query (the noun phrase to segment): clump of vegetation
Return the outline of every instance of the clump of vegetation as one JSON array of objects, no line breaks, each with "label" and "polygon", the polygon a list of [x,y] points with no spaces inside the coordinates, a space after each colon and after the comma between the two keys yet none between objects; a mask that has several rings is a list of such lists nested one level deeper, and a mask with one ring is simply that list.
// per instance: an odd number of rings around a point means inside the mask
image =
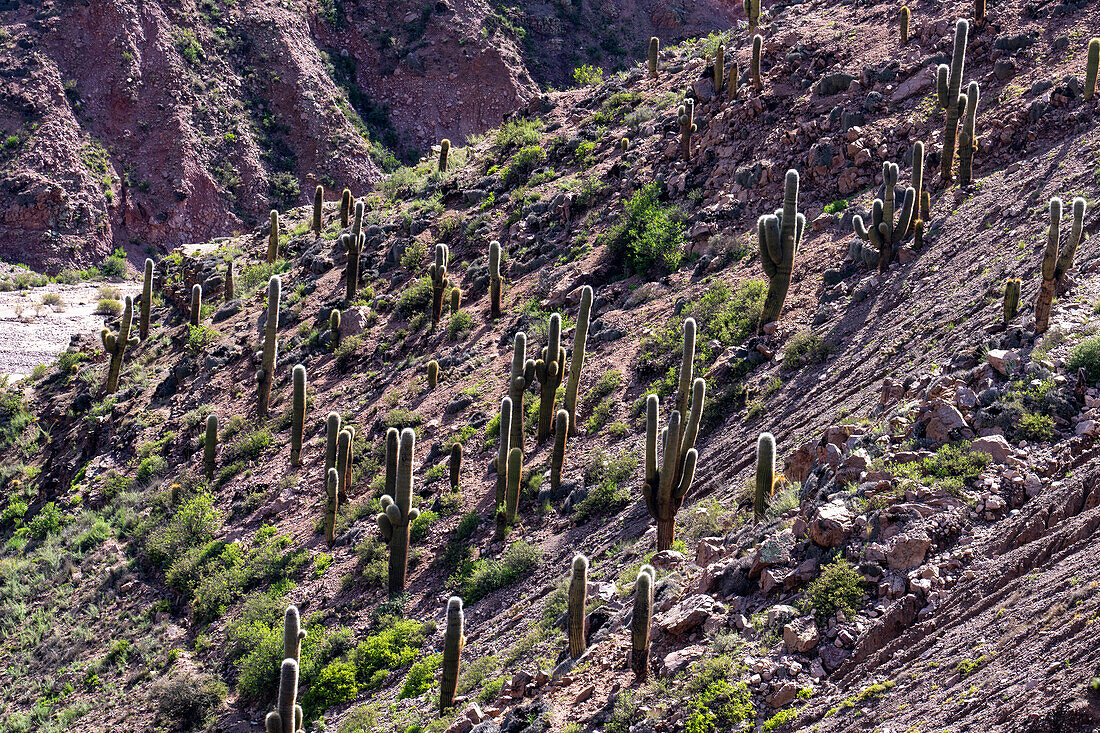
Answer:
[{"label": "clump of vegetation", "polygon": [[574,520],[579,523],[587,520],[594,516],[612,513],[628,505],[634,498],[631,481],[637,469],[637,459],[634,454],[625,452],[611,458],[602,451],[597,451],[585,473],[586,484],[596,483],[595,487],[574,509]]},{"label": "clump of vegetation", "polygon": [[625,261],[627,267],[636,273],[645,275],[676,271],[682,262],[686,240],[683,211],[672,205],[659,202],[659,185],[655,182],[650,182],[633,194],[624,204],[624,212],[620,221],[601,236],[609,246],[616,260]]},{"label": "clump of vegetation", "polygon": [[724,655],[698,663],[693,669],[688,689],[691,696],[687,701],[688,715],[684,725],[686,733],[712,733],[739,729],[743,723],[755,720],[755,708],[752,702],[752,696],[745,682],[731,683],[737,668],[730,657]]},{"label": "clump of vegetation", "polygon": [[941,447],[936,453],[921,460],[903,464],[891,465],[890,470],[897,476],[911,479],[925,484],[929,484],[956,495],[960,493],[978,477],[990,460],[987,454],[971,450],[969,443],[965,442],[957,445],[948,444]]},{"label": "clump of vegetation", "polygon": [[1067,367],[1069,371],[1074,372],[1081,368],[1085,369],[1088,380],[1094,382],[1100,379],[1100,334],[1086,339],[1072,348],[1067,361]]},{"label": "clump of vegetation", "polygon": [[457,594],[463,598],[467,606],[472,605],[494,591],[512,584],[526,575],[541,562],[541,551],[537,546],[521,540],[510,545],[500,559],[481,559],[463,562],[449,581],[458,588]]},{"label": "clump of vegetation", "polygon": [[807,587],[807,596],[804,604],[805,610],[813,612],[819,622],[823,623],[840,610],[849,618],[853,616],[863,595],[863,582],[861,574],[845,560],[839,558],[823,568],[822,573]]},{"label": "clump of vegetation", "polygon": [[825,362],[830,352],[829,345],[822,340],[818,335],[808,331],[800,331],[791,337],[784,351],[783,362],[783,367],[788,370],[795,370],[805,365]]}]

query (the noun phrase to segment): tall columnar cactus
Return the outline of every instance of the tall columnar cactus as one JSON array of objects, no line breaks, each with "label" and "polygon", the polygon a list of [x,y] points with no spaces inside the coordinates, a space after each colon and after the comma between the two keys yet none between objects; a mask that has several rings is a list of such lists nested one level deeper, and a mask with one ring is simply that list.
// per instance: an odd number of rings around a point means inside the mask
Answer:
[{"label": "tall columnar cactus", "polygon": [[202,287],[199,283],[192,286],[190,309],[189,314],[191,327],[195,327],[199,326],[200,321],[202,297]]},{"label": "tall columnar cactus", "polygon": [[341,196],[340,213],[341,228],[345,229],[349,227],[352,205],[352,196],[349,188],[344,188]]},{"label": "tall columnar cactus", "polygon": [[353,485],[354,451],[354,442],[357,434],[354,426],[349,424],[344,429],[349,435],[344,466],[343,485],[343,490],[339,497],[341,503],[346,503]]},{"label": "tall columnar cactus", "polygon": [[428,272],[432,285],[432,303],[431,308],[432,328],[434,329],[440,320],[442,315],[444,293],[449,283],[447,272],[449,257],[449,248],[444,244],[436,244],[435,261],[428,267]]},{"label": "tall columnar cactus", "polygon": [[1088,44],[1084,96],[1084,101],[1089,101],[1092,97],[1097,84],[1098,70],[1100,67],[1100,38],[1092,38]]},{"label": "tall columnar cactus", "polygon": [[490,313],[491,319],[496,319],[500,317],[501,313],[501,298],[502,280],[500,272],[501,254],[501,246],[499,241],[494,240],[490,243],[489,262],[491,307]]},{"label": "tall columnar cactus", "polygon": [[758,522],[764,519],[767,507],[772,495],[775,478],[775,458],[776,452],[775,439],[771,433],[765,432],[759,436],[757,447],[757,463],[755,480],[754,507],[754,519]]},{"label": "tall columnar cactus", "polygon": [[460,669],[461,655],[466,641],[464,633],[464,617],[462,599],[453,595],[448,601],[447,608],[447,621],[445,635],[441,677],[439,706],[441,714],[448,709],[454,707],[454,701]]},{"label": "tall columnar cactus", "polygon": [[273,209],[270,213],[269,242],[266,259],[267,263],[274,263],[278,256],[279,238],[279,216],[278,211]]},{"label": "tall columnar cactus", "polygon": [[462,445],[456,442],[452,447],[450,452],[449,467],[449,480],[452,491],[457,491],[459,487],[460,481],[462,458]]},{"label": "tall columnar cactus", "polygon": [[398,465],[398,458],[400,446],[400,431],[394,427],[387,428],[385,450],[385,466],[384,493],[392,496],[396,495]]},{"label": "tall columnar cactus", "polygon": [[630,147],[630,142],[629,138],[623,136],[620,141],[621,152],[624,154],[629,151]]},{"label": "tall columnar cactus", "polygon": [[631,661],[631,668],[637,680],[643,682],[647,680],[649,667],[651,632],[653,609],[655,570],[651,565],[645,564],[639,569],[636,582],[631,627],[632,648]]},{"label": "tall columnar cactus", "polygon": [[360,259],[366,236],[362,233],[362,225],[364,213],[364,205],[361,201],[356,203],[355,210],[355,215],[351,232],[342,236],[342,241],[347,254],[347,259],[345,268],[346,288],[346,299],[349,304],[355,300],[359,281],[359,267]]},{"label": "tall columnar cactus", "polygon": [[336,468],[338,476],[338,484],[337,488],[338,496],[338,500],[341,505],[346,504],[348,492],[347,480],[352,437],[351,431],[346,427],[339,432],[337,439],[337,445]]},{"label": "tall columnar cactus", "polygon": [[760,0],[743,0],[743,6],[750,28],[758,27],[761,8],[761,4]]},{"label": "tall columnar cactus", "polygon": [[110,362],[106,390],[107,395],[114,394],[117,390],[125,351],[127,347],[137,346],[140,342],[136,335],[130,335],[133,315],[133,304],[131,296],[124,296],[124,308],[117,333],[107,328],[101,330],[101,339],[105,350],[110,356]]},{"label": "tall columnar cactus", "polygon": [[918,223],[926,221],[930,215],[930,196],[923,186],[924,156],[924,144],[920,140],[913,144],[912,157],[911,184],[916,196],[916,202],[912,210],[909,226],[915,235]]},{"label": "tall columnar cactus", "polygon": [[294,367],[292,374],[293,391],[292,396],[291,445],[291,465],[296,466],[301,465],[301,459],[306,409],[306,387],[307,377],[305,365],[299,364]]},{"label": "tall columnar cactus", "polygon": [[338,455],[338,437],[341,430],[341,417],[337,412],[331,411],[326,418],[326,448],[324,470],[323,475],[327,477],[329,469],[332,469],[336,467]]},{"label": "tall columnar cactus", "polygon": [[523,408],[523,399],[525,391],[533,384],[535,377],[535,360],[525,358],[526,348],[526,333],[517,331],[514,341],[514,350],[509,383],[509,396],[512,406],[512,414],[510,422],[510,448],[518,448],[522,451],[524,447],[523,426],[524,413]]},{"label": "tall columnar cactus", "polygon": [[759,94],[762,90],[762,79],[761,68],[762,46],[763,40],[761,34],[755,34],[752,40],[752,51],[751,74],[755,90]]},{"label": "tall columnar cactus", "polygon": [[212,413],[207,416],[204,439],[204,465],[205,473],[208,479],[212,479],[216,468],[216,456],[218,432],[218,419],[216,415]]},{"label": "tall columnar cactus", "polygon": [[986,10],[986,0],[974,0],[975,14],[975,24],[980,26],[984,21]]},{"label": "tall columnar cactus", "polygon": [[735,101],[738,97],[738,88],[740,71],[738,63],[733,59],[727,73],[726,88],[728,101]]},{"label": "tall columnar cactus", "polygon": [[508,476],[508,462],[510,447],[511,420],[513,411],[511,399],[506,396],[502,400],[499,421],[499,434],[498,453],[496,459],[496,481],[495,506],[499,508],[504,505]]},{"label": "tall columnar cactus", "polygon": [[866,227],[862,216],[855,216],[853,220],[854,231],[861,239],[871,242],[878,251],[878,267],[881,272],[885,272],[893,261],[897,244],[907,236],[916,201],[916,192],[912,186],[906,189],[901,213],[895,225],[894,220],[895,196],[899,169],[895,163],[883,162],[883,173],[884,188],[882,199],[875,199],[872,204],[871,227]]},{"label": "tall columnar cactus", "polygon": [[537,430],[537,441],[540,443],[550,436],[551,424],[554,413],[554,404],[557,390],[563,380],[566,355],[565,350],[561,345],[561,319],[559,313],[553,313],[549,320],[548,345],[542,349],[541,356],[536,362],[534,373],[540,385],[540,393],[539,416]]},{"label": "tall columnar cactus", "polygon": [[951,67],[941,64],[937,69],[937,95],[939,104],[946,112],[943,151],[941,158],[941,178],[947,182],[952,180],[952,173],[959,119],[963,112],[965,100],[961,93],[969,23],[964,19],[959,19],[956,24],[954,49]]},{"label": "tall columnar cactus", "polygon": [[717,47],[713,71],[713,81],[716,98],[721,98],[720,94],[725,76],[724,65],[725,47],[722,43]]},{"label": "tall columnar cactus", "polygon": [[257,373],[258,389],[258,412],[261,417],[267,417],[274,371],[277,360],[277,331],[279,323],[279,313],[281,293],[281,279],[277,276],[272,276],[269,281],[267,300],[267,317],[261,367]]},{"label": "tall columnar cactus", "polygon": [[[695,319],[690,317],[684,320],[682,331],[682,353],[675,410],[682,416],[688,415],[689,407],[694,380],[694,364],[697,328]],[[676,436],[678,441],[682,439],[685,426],[681,421],[680,429]]]},{"label": "tall columnar cactus", "polygon": [[1059,232],[1062,215],[1062,202],[1060,198],[1055,197],[1050,200],[1048,239],[1042,263],[1042,283],[1035,307],[1035,332],[1040,335],[1047,329],[1052,302],[1056,287],[1055,271],[1057,266],[1059,242]]},{"label": "tall columnar cactus", "polygon": [[299,664],[295,658],[284,658],[281,665],[277,710],[276,714],[281,726],[281,733],[297,733],[297,719],[299,715],[296,700],[299,672]]},{"label": "tall columnar cactus", "polygon": [[329,325],[330,335],[330,339],[333,349],[339,348],[340,336],[341,310],[334,308],[330,313]]},{"label": "tall columnar cactus", "polygon": [[555,423],[555,438],[552,455],[550,478],[551,478],[551,491],[556,494],[560,490],[563,469],[566,445],[570,424],[569,413],[563,409],[557,412]]},{"label": "tall columnar cactus", "polygon": [[1073,267],[1075,253],[1082,236],[1084,218],[1086,211],[1086,200],[1082,197],[1074,197],[1072,204],[1073,219],[1070,237],[1065,247],[1061,249],[1055,270],[1054,277],[1060,289],[1063,285],[1063,281],[1066,274]]},{"label": "tall columnar cactus", "polygon": [[508,459],[507,482],[504,505],[504,522],[507,527],[514,524],[517,516],[520,493],[522,473],[522,451],[518,448],[510,448]]},{"label": "tall columnar cactus", "polygon": [[283,655],[284,659],[292,659],[296,662],[300,661],[301,642],[307,637],[307,632],[301,629],[300,617],[298,609],[295,605],[289,605],[286,610],[284,616]]},{"label": "tall columnar cactus", "polygon": [[694,100],[687,97],[679,107],[677,113],[678,122],[680,126],[681,134],[681,150],[683,159],[686,161],[690,159],[691,149],[691,134],[697,130],[697,126],[694,121]]},{"label": "tall columnar cactus", "polygon": [[660,46],[659,38],[655,36],[650,38],[648,46],[648,67],[650,77],[654,79],[658,78],[659,44]]},{"label": "tall columnar cactus", "polygon": [[593,289],[586,284],[581,291],[580,303],[564,401],[564,407],[569,419],[570,432],[576,434],[576,409],[579,391],[580,378],[584,362],[587,337],[590,321],[591,309],[593,298]]},{"label": "tall columnar cactus", "polygon": [[228,302],[235,299],[235,288],[234,263],[231,259],[227,265],[225,281],[224,296],[224,302]]},{"label": "tall columnar cactus", "polygon": [[404,591],[406,579],[410,532],[410,527],[419,515],[419,510],[411,507],[412,485],[412,465],[415,442],[415,433],[410,427],[401,431],[397,460],[396,496],[384,495],[381,500],[382,512],[376,517],[379,527],[390,548],[389,571],[389,591],[391,595],[398,595]]},{"label": "tall columnar cactus", "polygon": [[462,301],[462,293],[460,288],[456,286],[452,286],[450,293],[450,313],[452,316],[457,314],[460,310]]},{"label": "tall columnar cactus", "polygon": [[772,215],[762,215],[758,221],[758,239],[762,266],[769,280],[767,293],[759,323],[760,327],[778,320],[789,288],[795,257],[799,247],[805,224],[805,216],[797,211],[799,184],[799,174],[792,169],[786,172],[784,201],[782,210],[778,210]]},{"label": "tall columnar cactus", "polygon": [[440,148],[440,152],[438,164],[438,170],[441,174],[447,172],[448,168],[448,161],[450,149],[450,140],[445,138],[441,141]]},{"label": "tall columnar cactus", "polygon": [[328,468],[326,475],[326,497],[324,523],[324,528],[325,538],[328,545],[331,547],[335,539],[335,528],[336,516],[339,508],[338,497],[338,490],[339,478],[336,468]]},{"label": "tall columnar cactus", "polygon": [[976,111],[979,100],[979,85],[977,81],[970,81],[965,99],[965,109],[962,128],[958,141],[959,153],[959,173],[960,185],[967,186],[971,183],[973,158],[977,148],[977,138],[975,129],[976,119]]},{"label": "tall columnar cactus", "polygon": [[139,338],[142,342],[148,338],[150,321],[150,314],[152,294],[153,272],[153,268],[154,264],[152,260],[147,258],[144,267],[143,288],[140,305]]},{"label": "tall columnar cactus", "polygon": [[1019,278],[1011,278],[1006,282],[1004,296],[1004,325],[1007,326],[1017,315],[1022,282]]},{"label": "tall columnar cactus", "polygon": [[430,360],[427,365],[427,377],[429,389],[434,389],[438,383],[439,365],[436,360]]},{"label": "tall columnar cactus", "polygon": [[900,40],[900,45],[907,46],[909,35],[910,9],[906,6],[902,6],[899,12]]},{"label": "tall columnar cactus", "polygon": [[[658,435],[658,397],[651,394],[647,399],[646,476],[643,492],[649,512],[657,524],[657,551],[670,549],[675,537],[675,517],[693,481],[698,455],[694,445],[698,432],[705,392],[705,381],[698,377],[693,383],[691,408],[686,427],[681,434],[681,413],[673,410],[667,427]],[[675,437],[683,434],[682,440]]]},{"label": "tall columnar cactus", "polygon": [[323,229],[322,216],[324,192],[323,186],[317,185],[315,189],[312,225],[312,230],[318,237]]},{"label": "tall columnar cactus", "polygon": [[585,628],[587,597],[587,580],[589,561],[584,555],[579,553],[573,558],[571,578],[568,593],[568,605],[567,610],[569,649],[570,657],[575,659],[581,656],[587,648],[587,642],[585,636]]}]

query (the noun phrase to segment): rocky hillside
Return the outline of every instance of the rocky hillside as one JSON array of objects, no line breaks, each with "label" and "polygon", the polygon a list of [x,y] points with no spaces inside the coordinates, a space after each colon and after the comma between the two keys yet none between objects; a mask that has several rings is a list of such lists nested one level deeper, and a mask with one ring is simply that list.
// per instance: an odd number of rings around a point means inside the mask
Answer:
[{"label": "rocky hillside", "polygon": [[[911,5],[908,43],[899,44],[894,8],[814,2],[764,9],[755,66],[752,33],[740,28],[662,48],[655,78],[643,62],[579,89],[541,94],[485,135],[450,150],[443,171],[435,156],[353,188],[361,219],[338,203],[282,208],[273,240],[268,226],[172,251],[153,268],[148,333],[128,341],[125,315],[0,394],[1,638],[10,681],[0,699],[0,727],[12,730],[254,730],[294,691],[305,730],[490,732],[907,730],[1092,731],[1100,725],[1095,532],[1100,522],[1100,338],[1091,324],[1099,302],[1097,94],[1085,99],[1086,46],[1100,19],[1097,5],[1000,5],[956,34],[956,9]],[[951,164],[942,180],[945,115],[935,87],[937,63],[950,64],[944,86],[981,100],[973,117],[957,107],[973,173]],[[574,433],[538,424],[564,404],[571,378],[578,380]],[[685,443],[661,453],[656,432],[683,416]],[[649,643],[635,655],[633,629],[646,610],[651,587]],[[463,600],[465,645],[447,619],[450,596]],[[494,315],[493,242],[500,242],[501,314]],[[852,232],[879,221],[893,242],[864,241]],[[514,398],[516,432],[501,430],[502,398]],[[121,358],[119,388],[112,393],[108,347]],[[1051,238],[1052,197],[1066,202]],[[721,46],[725,74],[715,87],[714,59]],[[545,364],[559,332],[562,362]],[[516,452],[498,462],[503,432]]]}]

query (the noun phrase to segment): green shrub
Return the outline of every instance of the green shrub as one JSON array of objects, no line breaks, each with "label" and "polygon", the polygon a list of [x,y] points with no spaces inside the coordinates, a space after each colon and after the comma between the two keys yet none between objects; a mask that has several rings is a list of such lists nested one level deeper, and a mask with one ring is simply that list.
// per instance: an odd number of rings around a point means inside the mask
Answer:
[{"label": "green shrub", "polygon": [[398,695],[399,700],[419,697],[430,689],[433,685],[436,673],[442,665],[442,654],[433,654],[413,664]]},{"label": "green shrub", "polygon": [[29,527],[31,536],[37,539],[44,539],[49,535],[60,531],[62,520],[61,511],[54,502],[50,502],[45,505],[31,521]]},{"label": "green shrub", "polygon": [[226,697],[227,689],[224,683],[209,675],[196,673],[192,671],[180,671],[167,678],[159,680],[153,687],[152,694],[157,704],[157,720],[161,723],[167,723],[180,730],[191,730],[204,727],[213,722],[214,715]]},{"label": "green shrub", "polygon": [[439,518],[438,514],[431,510],[425,510],[420,512],[419,516],[415,519],[410,528],[410,541],[414,543],[420,543],[426,539],[429,533],[431,527]]},{"label": "green shrub", "polygon": [[680,267],[686,242],[683,212],[674,206],[662,204],[658,201],[660,189],[656,182],[649,182],[633,194],[624,204],[624,213],[620,222],[604,234],[616,259],[621,257],[628,267],[636,273],[646,275],[659,271],[672,272]]},{"label": "green shrub", "polygon": [[603,69],[589,64],[574,68],[572,76],[574,84],[577,87],[602,84],[604,79],[604,73]]},{"label": "green shrub", "polygon": [[739,729],[743,723],[755,721],[755,709],[746,683],[732,684],[730,680],[736,669],[731,659],[724,655],[695,664],[687,690],[693,695],[687,702],[688,712],[685,728],[686,733],[712,733]]},{"label": "green shrub", "polygon": [[118,299],[102,298],[98,302],[95,313],[101,315],[106,315],[117,316],[121,314],[123,310],[123,305]]},{"label": "green shrub", "polygon": [[406,243],[405,247],[400,259],[400,264],[408,271],[415,274],[421,270],[424,260],[427,255],[427,245],[425,241],[419,238],[414,237]]},{"label": "green shrub", "polygon": [[1049,442],[1054,438],[1055,428],[1053,417],[1035,412],[1026,412],[1021,416],[1017,431],[1024,439],[1035,442]]},{"label": "green shrub", "polygon": [[450,338],[456,340],[461,336],[471,331],[473,326],[473,319],[469,312],[465,310],[462,310],[450,316],[447,326],[447,333]]},{"label": "green shrub", "polygon": [[1067,360],[1067,367],[1069,371],[1074,373],[1081,368],[1085,368],[1088,380],[1094,382],[1100,379],[1100,334],[1086,339],[1073,347]]},{"label": "green shrub", "polygon": [[838,611],[842,611],[849,619],[853,616],[863,595],[862,576],[845,559],[838,559],[824,567],[819,577],[812,581],[807,588],[806,605],[822,623]]},{"label": "green shrub", "polygon": [[187,348],[194,354],[198,354],[204,351],[206,347],[215,342],[221,334],[217,330],[207,325],[189,326]]},{"label": "green shrub", "polygon": [[358,350],[365,342],[365,335],[360,334],[355,336],[342,339],[334,352],[335,362],[339,371],[344,372],[350,367],[357,354]]},{"label": "green shrub", "polygon": [[117,248],[99,266],[100,273],[104,277],[110,277],[125,278],[128,273],[127,262],[125,253],[121,248]]},{"label": "green shrub", "polygon": [[370,635],[351,652],[350,658],[355,667],[357,681],[373,689],[378,688],[390,671],[402,668],[415,661],[431,630],[431,625],[405,619],[384,620],[379,630]]},{"label": "green shrub", "polygon": [[151,455],[141,461],[135,474],[135,483],[139,486],[143,486],[148,485],[151,481],[165,473],[168,468],[167,460],[162,455]]},{"label": "green shrub", "polygon": [[532,172],[544,162],[547,156],[546,152],[540,145],[528,145],[517,151],[508,164],[500,172],[502,184],[507,188],[511,188],[526,182]]},{"label": "green shrub", "polygon": [[603,451],[597,451],[585,473],[586,484],[595,484],[595,488],[574,508],[574,520],[579,523],[585,521],[593,516],[609,514],[625,507],[635,498],[632,492],[632,480],[637,468],[637,458],[633,454],[624,452],[610,459]]},{"label": "green shrub", "polygon": [[432,283],[430,277],[425,276],[418,279],[404,290],[398,300],[396,309],[399,314],[407,318],[426,312],[431,302],[432,296]]},{"label": "green shrub", "polygon": [[499,155],[503,155],[516,148],[537,144],[540,138],[539,130],[542,125],[542,121],[534,120],[518,119],[507,122],[496,130],[493,140],[493,148]]},{"label": "green shrub", "polygon": [[357,697],[359,689],[354,665],[347,661],[335,661],[323,668],[310,683],[302,697],[303,714],[306,721],[313,720],[323,711],[335,705],[351,701]]},{"label": "green shrub", "polygon": [[795,370],[804,365],[825,362],[830,352],[829,346],[818,336],[811,331],[800,331],[791,337],[784,351],[783,362],[784,369]]},{"label": "green shrub", "polygon": [[764,722],[763,729],[763,733],[772,733],[779,728],[785,725],[792,724],[798,716],[798,710],[792,708],[780,711]]},{"label": "green shrub", "polygon": [[481,559],[463,564],[452,579],[458,587],[458,594],[464,598],[466,605],[472,605],[494,591],[512,584],[526,575],[541,562],[541,551],[537,546],[521,540],[509,546],[500,559]]},{"label": "green shrub", "polygon": [[0,395],[0,447],[5,447],[15,442],[35,420],[28,408],[23,394],[15,390],[1,390]]}]

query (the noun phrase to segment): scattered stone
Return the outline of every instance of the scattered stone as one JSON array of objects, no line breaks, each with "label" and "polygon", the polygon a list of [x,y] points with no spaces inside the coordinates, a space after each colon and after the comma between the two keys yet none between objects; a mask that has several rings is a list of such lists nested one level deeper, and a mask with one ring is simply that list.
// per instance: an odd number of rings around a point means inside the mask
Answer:
[{"label": "scattered stone", "polygon": [[847,539],[853,526],[854,518],[850,511],[841,504],[830,503],[819,508],[808,526],[809,539],[821,547],[832,548],[842,546]]},{"label": "scattered stone", "polygon": [[820,638],[817,626],[812,617],[807,617],[794,620],[783,627],[783,642],[792,653],[805,653],[810,651],[818,645]]}]

